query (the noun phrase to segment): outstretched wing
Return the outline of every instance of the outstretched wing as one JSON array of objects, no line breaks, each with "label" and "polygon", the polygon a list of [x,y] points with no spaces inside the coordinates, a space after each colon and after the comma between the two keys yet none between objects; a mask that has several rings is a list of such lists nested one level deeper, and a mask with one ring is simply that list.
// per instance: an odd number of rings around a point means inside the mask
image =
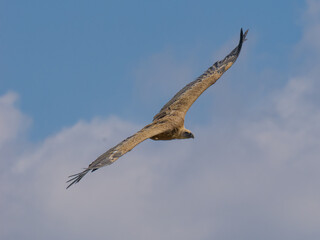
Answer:
[{"label": "outstretched wing", "polygon": [[142,129],[133,135],[129,137],[121,142],[101,155],[94,161],[83,171],[77,174],[69,176],[70,179],[66,182],[72,182],[66,187],[68,188],[72,185],[79,182],[88,172],[92,171],[92,172],[100,168],[111,164],[119,158],[126,153],[130,151],[137,145],[147,139],[158,134],[171,130],[173,128],[171,123],[164,121],[158,122],[156,121],[146,126]]},{"label": "outstretched wing", "polygon": [[240,40],[238,46],[228,55],[221,61],[218,61],[211,66],[210,68],[194,81],[187,85],[182,89],[167,103],[163,107],[158,114],[154,116],[154,120],[159,119],[167,115],[172,111],[179,112],[184,118],[186,113],[191,106],[202,93],[219,79],[223,73],[227,71],[231,67],[238,57],[243,43],[246,39],[246,37],[248,30],[243,34],[243,30],[241,28],[240,36]]}]

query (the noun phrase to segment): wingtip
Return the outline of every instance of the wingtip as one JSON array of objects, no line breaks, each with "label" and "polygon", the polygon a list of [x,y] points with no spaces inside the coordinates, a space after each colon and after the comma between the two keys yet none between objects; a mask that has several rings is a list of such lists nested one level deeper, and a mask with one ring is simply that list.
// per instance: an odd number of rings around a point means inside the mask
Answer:
[{"label": "wingtip", "polygon": [[247,40],[246,37],[249,30],[248,28],[243,34],[243,28],[241,28],[240,33],[240,42],[243,42]]},{"label": "wingtip", "polygon": [[241,28],[240,33],[240,39],[239,41],[237,54],[238,56],[240,52],[242,47],[243,42],[247,40],[246,37],[249,30],[248,28],[244,34],[243,32],[243,28]]},{"label": "wingtip", "polygon": [[67,189],[72,186],[72,185],[77,183],[90,171],[92,170],[90,169],[86,168],[88,169],[86,169],[83,171],[77,174],[70,175],[69,178],[70,178],[66,183],[72,182],[65,188]]},{"label": "wingtip", "polygon": [[249,29],[246,30],[244,34],[243,35],[243,30],[241,27],[241,34],[243,37],[243,42],[247,40],[246,37],[249,30]]}]

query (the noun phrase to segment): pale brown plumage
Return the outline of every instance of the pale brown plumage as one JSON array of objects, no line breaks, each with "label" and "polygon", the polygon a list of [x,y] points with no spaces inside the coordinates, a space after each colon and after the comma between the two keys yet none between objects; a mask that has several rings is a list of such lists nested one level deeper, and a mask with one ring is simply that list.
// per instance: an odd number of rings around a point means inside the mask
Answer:
[{"label": "pale brown plumage", "polygon": [[182,89],[167,103],[163,107],[158,114],[155,115],[151,124],[149,124],[133,135],[129,137],[120,143],[101,155],[94,161],[83,171],[77,174],[70,176],[68,188],[72,185],[78,182],[90,171],[94,171],[104,166],[112,164],[115,161],[120,157],[131,150],[140,143],[149,138],[153,140],[167,140],[192,138],[194,137],[192,133],[184,127],[184,119],[187,111],[195,101],[204,91],[218,80],[223,73],[229,69],[236,60],[239,55],[243,42],[245,41],[248,30],[243,34],[243,32],[241,28],[239,45],[228,55],[221,61],[218,61],[211,66],[208,70],[194,81],[188,84]]}]

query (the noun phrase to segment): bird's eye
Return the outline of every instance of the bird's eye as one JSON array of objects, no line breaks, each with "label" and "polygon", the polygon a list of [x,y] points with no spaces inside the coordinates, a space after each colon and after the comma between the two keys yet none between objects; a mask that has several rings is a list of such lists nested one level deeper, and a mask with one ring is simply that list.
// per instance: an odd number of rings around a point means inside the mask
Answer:
[{"label": "bird's eye", "polygon": [[194,136],[191,132],[187,132],[187,131],[183,133],[184,137],[187,138],[194,138]]}]

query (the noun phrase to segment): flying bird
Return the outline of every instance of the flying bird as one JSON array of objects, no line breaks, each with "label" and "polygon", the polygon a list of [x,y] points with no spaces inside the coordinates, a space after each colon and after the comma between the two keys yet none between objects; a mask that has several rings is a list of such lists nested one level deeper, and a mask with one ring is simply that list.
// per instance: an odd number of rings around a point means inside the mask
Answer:
[{"label": "flying bird", "polygon": [[194,137],[193,133],[184,127],[184,121],[186,113],[191,106],[202,93],[219,79],[233,64],[239,56],[244,40],[245,42],[248,29],[244,34],[241,28],[240,35],[240,41],[236,48],[222,60],[215,63],[210,67],[203,74],[180,90],[173,98],[162,107],[158,114],[155,115],[152,122],[133,135],[127,138],[101,155],[86,168],[82,172],[69,176],[67,183],[71,183],[66,187],[68,188],[72,185],[79,182],[88,172],[92,172],[100,168],[111,164],[119,158],[131,150],[140,143],[147,139],[158,140],[186,139]]}]

